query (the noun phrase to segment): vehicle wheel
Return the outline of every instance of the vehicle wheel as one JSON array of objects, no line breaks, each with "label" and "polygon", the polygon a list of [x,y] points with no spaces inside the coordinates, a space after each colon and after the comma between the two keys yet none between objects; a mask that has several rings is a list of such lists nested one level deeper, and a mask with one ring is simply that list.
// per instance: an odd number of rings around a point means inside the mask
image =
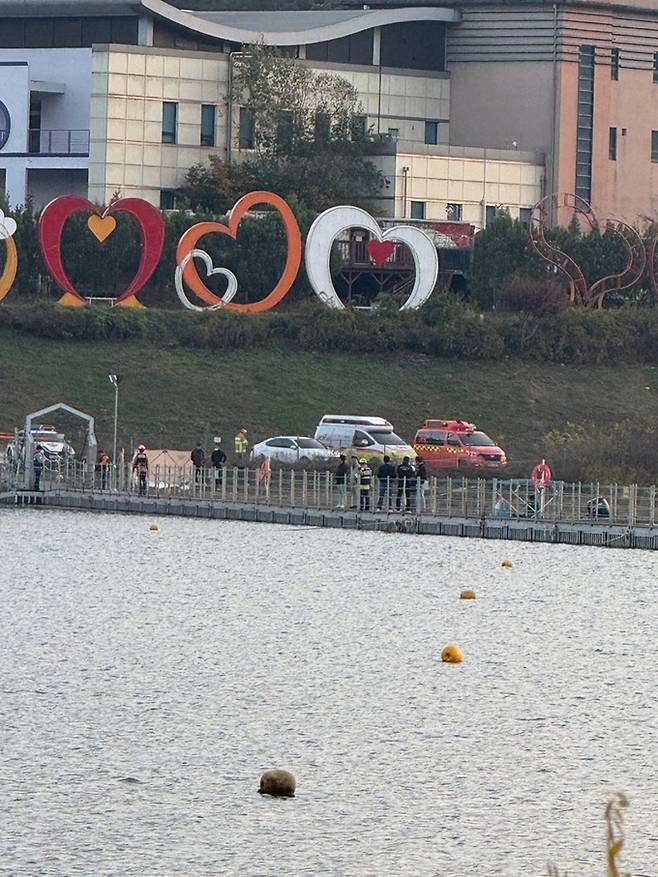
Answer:
[{"label": "vehicle wheel", "polygon": [[299,463],[302,465],[306,466],[311,464],[311,459],[306,456],[301,456],[299,459]]}]

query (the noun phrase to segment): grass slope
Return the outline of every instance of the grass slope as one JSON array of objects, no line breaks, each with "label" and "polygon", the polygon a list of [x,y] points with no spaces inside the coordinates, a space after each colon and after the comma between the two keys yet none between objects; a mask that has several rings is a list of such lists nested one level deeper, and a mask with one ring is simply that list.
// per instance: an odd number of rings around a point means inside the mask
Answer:
[{"label": "grass slope", "polygon": [[567,422],[608,424],[637,416],[644,422],[658,419],[658,371],[651,366],[573,367],[519,363],[453,362],[413,354],[389,357],[281,352],[269,349],[220,353],[178,348],[160,349],[133,342],[65,342],[18,335],[6,330],[0,331],[0,432],[13,430],[29,412],[61,400],[96,416],[99,443],[109,446],[112,434],[113,390],[106,375],[113,370],[122,375],[119,424],[120,444],[130,449],[140,439],[149,447],[190,448],[200,438],[208,447],[214,433],[223,435],[227,444],[240,426],[247,426],[252,442],[276,433],[312,434],[322,413],[337,412],[383,415],[391,420],[402,436],[411,439],[424,417],[457,416],[475,421],[502,444],[522,472],[532,467],[541,453],[543,435],[551,429],[565,429]]}]

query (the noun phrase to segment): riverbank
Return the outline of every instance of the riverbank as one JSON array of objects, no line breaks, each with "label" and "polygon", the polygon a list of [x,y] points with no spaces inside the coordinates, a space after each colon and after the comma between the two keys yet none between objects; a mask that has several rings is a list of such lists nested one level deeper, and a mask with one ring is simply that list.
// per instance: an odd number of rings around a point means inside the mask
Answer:
[{"label": "riverbank", "polygon": [[[577,426],[596,434],[632,417],[637,430],[658,420],[658,370],[650,365],[576,366],[517,362],[454,361],[409,353],[374,354],[312,353],[262,348],[228,351],[157,346],[140,341],[80,341],[25,336],[6,329],[0,331],[0,394],[2,398],[0,432],[13,430],[29,412],[62,400],[94,415],[100,444],[111,443],[114,391],[106,376],[111,372],[120,373],[119,445],[131,450],[140,440],[150,447],[191,448],[200,439],[208,448],[214,435],[224,435],[227,444],[240,426],[247,426],[252,442],[276,434],[312,434],[321,415],[331,411],[383,415],[392,421],[401,435],[410,440],[425,417],[455,416],[474,421],[504,446],[513,462],[507,474],[526,475],[546,450],[544,436],[551,431],[563,434]],[[70,435],[75,438],[80,424],[70,421]],[[613,480],[637,480],[617,471]],[[582,473],[583,480],[597,477],[593,474]],[[558,471],[556,477],[574,477]]]}]

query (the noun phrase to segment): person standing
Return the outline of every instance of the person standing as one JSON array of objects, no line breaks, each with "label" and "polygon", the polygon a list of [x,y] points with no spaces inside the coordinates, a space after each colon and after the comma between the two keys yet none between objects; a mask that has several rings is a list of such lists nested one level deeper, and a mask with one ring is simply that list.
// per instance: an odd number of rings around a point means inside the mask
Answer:
[{"label": "person standing", "polygon": [[341,510],[345,509],[347,494],[347,482],[350,472],[350,468],[347,462],[345,454],[341,454],[339,458],[339,463],[334,474],[334,480],[337,492],[337,501],[336,509]]},{"label": "person standing", "polygon": [[241,428],[235,437],[234,441],[236,461],[236,466],[239,468],[244,468],[247,459],[248,445],[247,432],[246,428]]},{"label": "person standing", "polygon": [[[410,464],[410,458],[405,456],[402,463],[397,468],[397,489],[396,508],[398,511],[411,508],[411,501],[412,481],[415,477],[415,472],[413,468]],[[404,500],[404,509],[403,508],[403,498]]]},{"label": "person standing", "polygon": [[370,511],[370,495],[372,479],[372,471],[369,466],[366,459],[363,458],[358,461],[359,465],[358,475],[359,479],[359,485],[360,511]]},{"label": "person standing", "polygon": [[195,482],[197,486],[203,483],[203,472],[205,461],[205,452],[200,441],[197,444],[190,454],[190,458],[194,466]]},{"label": "person standing", "polygon": [[396,469],[391,463],[391,456],[385,455],[383,459],[383,463],[378,468],[377,473],[379,496],[377,504],[377,510],[381,511],[386,501],[386,512],[390,507],[390,502],[393,483],[396,477]]},{"label": "person standing", "polygon": [[107,481],[111,460],[109,455],[101,449],[99,453],[98,463],[100,475],[101,486],[101,490],[105,490],[107,485]]},{"label": "person standing", "polygon": [[425,494],[429,486],[429,479],[426,465],[422,457],[418,456],[416,459],[415,472],[416,470],[416,512],[420,514],[426,510],[426,498]]},{"label": "person standing", "polygon": [[211,460],[212,464],[215,469],[215,486],[217,489],[221,488],[223,480],[223,473],[225,464],[227,459],[225,453],[219,446],[219,439],[216,439],[214,449],[211,455]]},{"label": "person standing", "polygon": [[357,509],[359,506],[359,458],[353,454],[350,458],[350,488],[352,499],[350,508]]},{"label": "person standing", "polygon": [[41,447],[38,445],[33,458],[34,484],[34,491],[40,491],[40,484],[46,460],[44,453]]},{"label": "person standing", "polygon": [[145,451],[145,446],[140,444],[133,458],[132,465],[132,471],[138,475],[139,495],[146,495],[148,485],[149,463],[147,455]]}]

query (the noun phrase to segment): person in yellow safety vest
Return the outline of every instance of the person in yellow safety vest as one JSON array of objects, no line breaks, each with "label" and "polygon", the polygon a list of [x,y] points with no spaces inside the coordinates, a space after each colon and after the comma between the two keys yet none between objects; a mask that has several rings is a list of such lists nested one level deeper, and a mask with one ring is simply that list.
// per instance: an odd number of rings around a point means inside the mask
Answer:
[{"label": "person in yellow safety vest", "polygon": [[246,462],[248,447],[247,432],[246,428],[241,428],[239,432],[235,437],[234,441],[236,460],[236,464],[239,468],[243,468]]}]

